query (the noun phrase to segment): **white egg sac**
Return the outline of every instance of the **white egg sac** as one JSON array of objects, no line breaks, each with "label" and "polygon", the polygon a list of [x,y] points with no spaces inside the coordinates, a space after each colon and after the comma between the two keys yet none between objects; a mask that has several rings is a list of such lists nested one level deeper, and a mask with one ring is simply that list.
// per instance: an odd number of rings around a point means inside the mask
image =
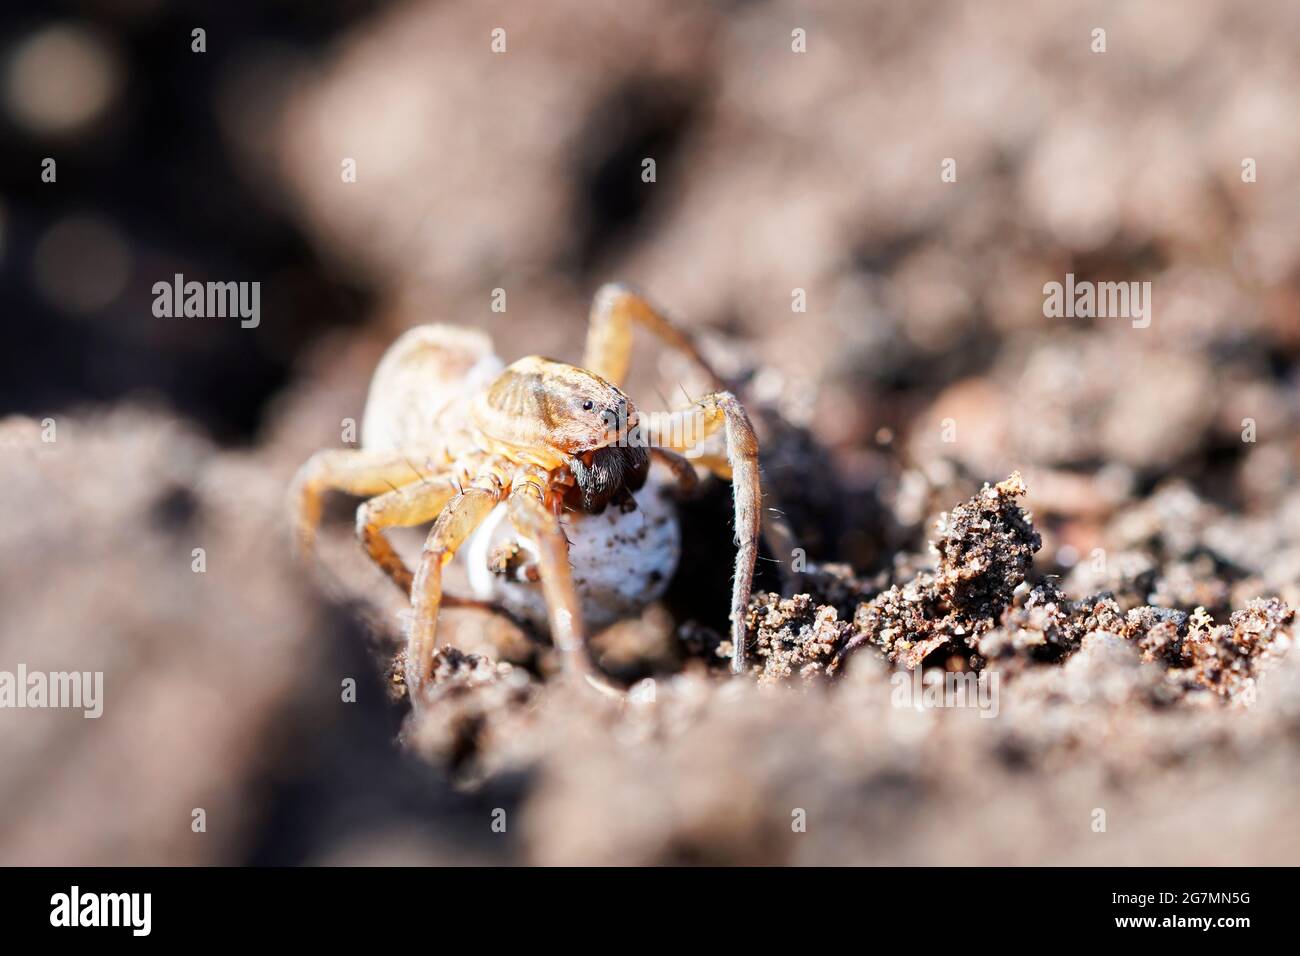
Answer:
[{"label": "white egg sac", "polygon": [[[634,495],[637,507],[627,512],[614,504],[598,515],[567,512],[562,519],[569,542],[572,574],[588,635],[638,612],[664,594],[679,562],[681,543],[680,529],[669,477],[656,464],[643,488]],[[460,552],[467,564],[469,583],[475,597],[498,605],[547,633],[547,612],[541,585],[535,578],[537,548],[533,541],[518,534],[509,521],[504,504],[498,506]],[[519,550],[508,571],[493,570],[493,554],[516,546]]]}]

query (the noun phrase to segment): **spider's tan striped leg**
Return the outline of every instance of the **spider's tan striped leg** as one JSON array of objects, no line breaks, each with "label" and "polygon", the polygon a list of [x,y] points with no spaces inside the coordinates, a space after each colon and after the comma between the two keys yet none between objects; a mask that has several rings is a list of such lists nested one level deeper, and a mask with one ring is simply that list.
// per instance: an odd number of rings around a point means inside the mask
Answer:
[{"label": "spider's tan striped leg", "polygon": [[762,491],[759,472],[757,439],[746,412],[735,396],[728,392],[715,392],[700,399],[686,409],[664,416],[652,416],[641,426],[648,444],[676,451],[684,451],[720,430],[724,431],[726,447],[726,465],[706,456],[695,461],[730,479],[733,484],[735,540],[738,550],[734,572],[730,619],[733,645],[732,672],[743,673],[745,666],[745,616],[750,597],[762,523],[761,514]]},{"label": "spider's tan striped leg", "polygon": [[438,517],[427,538],[412,588],[412,615],[406,653],[405,676],[413,706],[418,707],[422,701],[422,692],[431,674],[438,613],[443,602],[442,572],[457,551],[505,496],[508,487],[505,469],[499,460],[493,459],[484,463],[469,486],[453,497]]},{"label": "spider's tan striped leg", "polygon": [[650,330],[671,347],[680,351],[698,365],[710,380],[713,388],[723,388],[723,383],[701,353],[689,334],[652,305],[643,297],[623,284],[611,283],[602,286],[594,296],[582,366],[620,387],[626,378],[631,359],[633,322]]},{"label": "spider's tan striped leg", "polygon": [[[583,365],[616,385],[621,385],[627,374],[632,348],[632,326],[634,322],[652,331],[669,346],[678,350],[699,367],[715,391],[724,392],[728,386],[703,356],[690,334],[672,321],[642,296],[623,284],[611,283],[601,287],[593,299]],[[777,507],[761,514],[763,534],[773,552],[778,555],[793,553],[795,533]],[[692,457],[691,462],[725,478],[729,477],[727,463],[715,458],[704,460]],[[792,593],[797,579],[784,560],[777,566],[785,593]]]},{"label": "spider's tan striped leg", "polygon": [[299,469],[290,487],[290,505],[294,520],[294,537],[299,554],[304,557],[312,552],[322,512],[324,493],[333,490],[359,496],[379,495],[421,480],[424,476],[418,469],[420,463],[402,452],[376,452],[364,450],[333,449],[317,452]]},{"label": "spider's tan striped leg", "polygon": [[434,519],[457,492],[456,482],[449,475],[439,475],[392,490],[364,502],[358,507],[356,515],[356,532],[359,540],[373,561],[380,567],[405,595],[410,596],[413,583],[413,574],[392,546],[383,531],[391,527],[413,527]]},{"label": "spider's tan striped leg", "polygon": [[587,655],[580,603],[573,585],[569,559],[569,546],[559,517],[548,503],[549,474],[543,469],[525,465],[515,474],[509,501],[509,517],[517,532],[536,543],[538,551],[538,567],[547,609],[552,640],[563,656],[565,677],[584,678],[593,688],[620,698],[622,694],[598,676]]},{"label": "spider's tan striped leg", "polygon": [[661,447],[650,447],[650,452],[652,459],[657,460],[667,466],[673,475],[678,496],[684,498],[689,497],[696,489],[699,483],[699,479],[692,462],[676,452]]}]

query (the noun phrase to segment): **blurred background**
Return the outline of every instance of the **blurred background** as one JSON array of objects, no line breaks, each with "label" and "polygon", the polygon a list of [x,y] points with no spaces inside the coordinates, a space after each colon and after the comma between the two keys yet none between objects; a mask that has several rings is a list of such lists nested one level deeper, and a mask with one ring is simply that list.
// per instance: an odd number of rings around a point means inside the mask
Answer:
[{"label": "blurred background", "polygon": [[[765,704],[749,696],[720,716],[720,736],[637,755],[559,715],[536,731],[545,746],[493,749],[467,772],[451,743],[414,758],[391,746],[401,716],[384,692],[383,632],[398,610],[342,533],[335,549],[360,587],[324,589],[294,569],[283,541],[283,492],[295,467],[360,415],[369,374],[385,346],[412,324],[440,320],[486,329],[506,359],[533,352],[577,360],[591,294],[603,281],[631,281],[685,323],[767,424],[765,473],[811,559],[887,578],[899,553],[922,551],[933,515],[1017,468],[1044,545],[1034,578],[1056,575],[1075,597],[1106,589],[1220,616],[1263,594],[1300,599],[1300,378],[1300,8],[1287,0],[1069,3],[498,0],[277,0],[248,4],[132,0],[11,3],[0,10],[0,414],[0,668],[104,670],[105,718],[56,711],[0,713],[0,863],[599,862],[1290,862],[1300,838],[1273,817],[1296,778],[1294,698],[1234,723],[1121,721],[1094,739],[1075,725],[1029,762],[971,730],[825,732],[862,718],[867,703],[846,695]],[[725,626],[727,493],[716,489],[689,514],[685,561],[697,574],[642,626],[677,641],[684,625]],[[261,282],[261,322],[154,316],[152,285],[179,272],[189,280]],[[1152,323],[1043,317],[1043,284],[1077,280],[1152,282]],[[738,819],[721,811],[736,791],[823,806],[835,825],[799,844],[766,840],[764,808]],[[1101,791],[1143,824],[1102,847],[1060,823]],[[648,407],[676,404],[685,371],[642,339],[633,396]],[[496,807],[527,821],[499,836],[482,823]],[[1154,810],[1170,792],[1193,794],[1179,821]],[[691,684],[673,708],[725,707]],[[758,738],[768,750],[759,764],[721,757]],[[1143,743],[1119,760],[1108,749],[1138,723]],[[358,679],[358,703],[339,707],[339,680]],[[816,767],[795,755],[824,733]]]}]

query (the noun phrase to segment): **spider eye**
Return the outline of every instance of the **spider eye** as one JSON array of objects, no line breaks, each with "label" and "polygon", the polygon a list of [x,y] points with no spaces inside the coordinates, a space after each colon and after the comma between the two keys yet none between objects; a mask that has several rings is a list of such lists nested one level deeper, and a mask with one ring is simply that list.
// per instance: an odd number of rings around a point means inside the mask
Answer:
[{"label": "spider eye", "polygon": [[583,411],[591,411],[594,407],[594,402],[589,399],[583,402],[582,407]]}]

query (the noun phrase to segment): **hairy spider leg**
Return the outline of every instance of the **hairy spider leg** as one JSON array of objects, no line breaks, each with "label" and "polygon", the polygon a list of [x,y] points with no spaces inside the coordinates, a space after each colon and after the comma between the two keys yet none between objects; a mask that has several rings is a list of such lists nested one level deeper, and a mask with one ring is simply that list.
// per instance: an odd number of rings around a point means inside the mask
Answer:
[{"label": "hairy spider leg", "polygon": [[369,556],[388,576],[407,597],[411,594],[414,576],[383,532],[389,527],[414,527],[434,520],[457,492],[458,486],[450,475],[438,475],[419,482],[392,490],[364,502],[358,507],[356,515],[356,534]]},{"label": "hairy spider leg", "polygon": [[322,512],[324,494],[329,491],[337,491],[358,496],[375,496],[421,481],[425,478],[408,455],[397,451],[377,451],[346,449],[331,449],[317,452],[297,471],[289,492],[291,511],[294,517],[294,538],[300,556],[306,557],[312,552]]},{"label": "hairy spider leg", "polygon": [[715,392],[699,399],[689,407],[664,416],[650,416],[643,432],[645,440],[652,446],[680,452],[721,430],[725,433],[726,463],[708,456],[693,460],[731,480],[733,487],[735,542],[738,548],[734,571],[730,618],[733,647],[732,669],[735,674],[744,672],[746,650],[745,615],[750,597],[762,523],[762,490],[760,484],[757,441],[753,428],[741,403],[730,392]]},{"label": "hairy spider leg", "polygon": [[422,693],[431,675],[438,614],[443,601],[442,584],[443,570],[459,549],[505,496],[509,489],[507,465],[502,458],[493,457],[483,462],[470,484],[454,496],[438,516],[427,538],[412,588],[412,613],[406,653],[405,676],[413,706],[418,707],[423,702]]},{"label": "hairy spider leg", "polygon": [[510,521],[518,532],[537,544],[538,564],[553,642],[563,655],[566,677],[580,677],[597,690],[620,699],[624,695],[600,677],[587,656],[581,607],[572,579],[569,557],[569,544],[559,517],[551,503],[551,475],[539,466],[525,465],[516,472],[508,502]]},{"label": "hairy spider leg", "polygon": [[[681,352],[701,370],[716,393],[726,392],[729,387],[702,354],[690,334],[636,291],[622,283],[609,283],[600,287],[594,297],[591,309],[583,365],[616,385],[622,385],[630,366],[633,324],[638,324],[651,331],[669,346]],[[796,539],[792,528],[781,513],[779,507],[760,513],[762,533],[774,555],[793,554]],[[691,459],[693,463],[726,480],[730,480],[730,464],[720,457],[698,456]],[[783,560],[778,568],[784,592],[791,593],[798,577]],[[679,481],[683,476],[683,469],[674,466],[673,470]]]},{"label": "hairy spider leg", "polygon": [[593,298],[582,366],[621,388],[625,381],[631,361],[633,322],[651,331],[671,347],[683,353],[703,371],[715,389],[722,389],[724,384],[687,333],[643,297],[625,285],[618,283],[609,283],[600,287]]}]

